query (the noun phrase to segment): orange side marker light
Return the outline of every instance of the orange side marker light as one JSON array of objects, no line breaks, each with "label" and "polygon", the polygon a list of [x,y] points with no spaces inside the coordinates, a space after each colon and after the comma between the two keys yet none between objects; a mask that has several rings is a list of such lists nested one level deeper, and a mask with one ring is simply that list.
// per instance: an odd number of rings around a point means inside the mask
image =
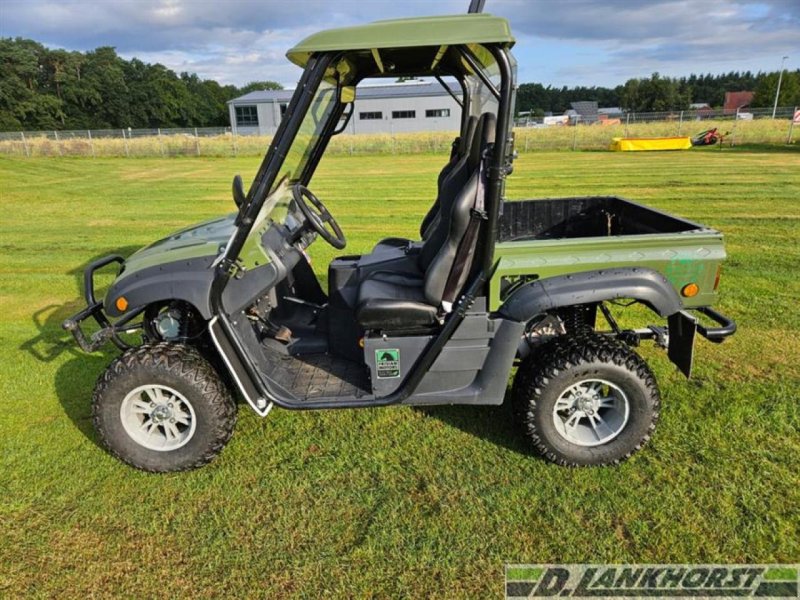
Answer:
[{"label": "orange side marker light", "polygon": [[682,288],[681,293],[684,297],[692,297],[696,296],[699,292],[699,286],[695,283],[689,283]]}]

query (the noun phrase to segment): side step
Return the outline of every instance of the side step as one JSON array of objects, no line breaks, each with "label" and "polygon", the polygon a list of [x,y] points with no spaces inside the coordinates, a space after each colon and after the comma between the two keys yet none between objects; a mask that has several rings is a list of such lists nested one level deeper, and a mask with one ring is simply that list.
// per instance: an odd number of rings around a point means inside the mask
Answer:
[{"label": "side step", "polygon": [[209,323],[209,332],[215,346],[226,365],[231,376],[245,399],[257,414],[264,417],[272,410],[273,403],[262,397],[250,380],[244,368],[239,361],[221,326],[218,322],[218,317],[214,316]]}]

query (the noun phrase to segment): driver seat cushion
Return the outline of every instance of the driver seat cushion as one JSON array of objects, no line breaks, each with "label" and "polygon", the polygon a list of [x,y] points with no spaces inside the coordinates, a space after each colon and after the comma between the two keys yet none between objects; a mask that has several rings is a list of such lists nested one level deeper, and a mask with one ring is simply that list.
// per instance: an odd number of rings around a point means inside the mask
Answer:
[{"label": "driver seat cushion", "polygon": [[438,323],[438,309],[425,302],[424,280],[418,277],[385,271],[379,271],[370,275],[360,286],[356,314],[358,322],[366,329],[376,329],[393,331],[404,330],[412,330],[430,327]]}]

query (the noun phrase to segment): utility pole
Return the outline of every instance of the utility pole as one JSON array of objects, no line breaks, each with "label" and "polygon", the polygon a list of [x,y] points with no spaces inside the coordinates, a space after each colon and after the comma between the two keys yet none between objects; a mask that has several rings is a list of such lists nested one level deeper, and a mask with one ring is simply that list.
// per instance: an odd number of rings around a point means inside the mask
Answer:
[{"label": "utility pole", "polygon": [[772,116],[773,121],[775,119],[779,97],[780,90],[782,81],[782,76],[784,68],[784,63],[788,56],[783,56],[782,58],[780,71],[779,74],[779,78],[775,98]]}]

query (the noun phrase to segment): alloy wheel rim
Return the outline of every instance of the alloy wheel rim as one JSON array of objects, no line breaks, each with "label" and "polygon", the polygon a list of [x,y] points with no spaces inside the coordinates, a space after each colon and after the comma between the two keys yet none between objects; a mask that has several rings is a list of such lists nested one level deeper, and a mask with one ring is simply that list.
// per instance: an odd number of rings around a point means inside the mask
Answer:
[{"label": "alloy wheel rim", "polygon": [[123,427],[128,435],[138,444],[151,450],[164,452],[178,449],[188,443],[195,433],[197,420],[193,406],[182,394],[170,387],[158,384],[148,384],[136,388],[126,395],[120,407],[120,416]]},{"label": "alloy wheel rim", "polygon": [[580,381],[567,387],[555,402],[552,415],[555,428],[564,439],[573,444],[584,447],[591,447],[605,444],[618,437],[627,424],[630,412],[630,404],[626,394],[619,386],[604,379],[593,378]]}]

